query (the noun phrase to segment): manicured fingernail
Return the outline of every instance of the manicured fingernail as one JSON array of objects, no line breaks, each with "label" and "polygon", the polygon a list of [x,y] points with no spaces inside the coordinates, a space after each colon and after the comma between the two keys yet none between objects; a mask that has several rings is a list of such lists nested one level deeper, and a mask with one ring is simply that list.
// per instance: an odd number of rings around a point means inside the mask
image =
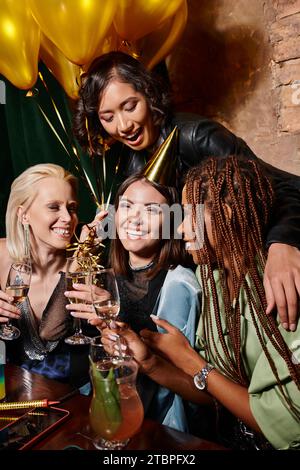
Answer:
[{"label": "manicured fingernail", "polygon": [[288,323],[284,322],[283,324],[282,322],[282,327],[287,330],[289,327]]},{"label": "manicured fingernail", "polygon": [[153,314],[151,314],[150,317],[154,319],[158,319],[158,316],[157,316]]},{"label": "manicured fingernail", "polygon": [[291,326],[289,328],[291,332],[292,330],[292,332],[296,330],[296,325],[297,324],[293,323],[289,325]]},{"label": "manicured fingernail", "polygon": [[126,351],[127,347],[127,346],[122,344],[122,345],[115,344],[114,347],[115,351],[117,351],[117,352],[121,349],[122,351]]},{"label": "manicured fingernail", "polygon": [[65,296],[69,296],[70,292],[69,291],[65,291],[64,294]]},{"label": "manicured fingernail", "polygon": [[112,340],[112,341],[116,341],[118,337],[117,335],[112,334],[108,334],[108,338]]},{"label": "manicured fingernail", "polygon": [[74,312],[70,312],[70,315],[74,316],[76,313],[77,312],[72,311]]}]

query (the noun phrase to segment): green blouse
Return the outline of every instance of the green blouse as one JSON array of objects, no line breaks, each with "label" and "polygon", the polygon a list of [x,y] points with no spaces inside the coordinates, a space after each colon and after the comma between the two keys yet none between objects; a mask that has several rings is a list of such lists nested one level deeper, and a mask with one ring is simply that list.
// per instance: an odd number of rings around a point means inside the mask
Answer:
[{"label": "green blouse", "polygon": [[[282,396],[275,377],[259,342],[252,319],[245,292],[241,289],[239,300],[241,311],[241,338],[242,360],[250,381],[248,390],[251,410],[261,430],[270,443],[277,449],[300,449],[300,421],[292,414]],[[291,378],[286,364],[270,342],[261,327],[261,330],[265,343],[277,369],[279,377],[286,392],[296,408],[300,413],[300,392]],[[203,294],[202,309],[196,335],[196,344],[201,355],[208,361],[218,367],[213,357],[208,357],[205,338],[203,332],[203,321],[208,301],[213,309],[212,298],[207,298]],[[293,360],[300,362],[300,329],[299,322],[296,332],[288,332],[279,325],[279,329],[286,343],[293,354]],[[219,354],[225,361],[225,356],[223,352],[221,343],[218,337],[217,329],[214,322],[213,327],[213,334]],[[222,293],[218,269],[214,273],[221,312],[222,312]],[[226,330],[225,319],[222,318],[222,326],[226,341],[228,345],[228,335],[226,338]],[[201,284],[199,269],[197,269],[197,276]]]}]

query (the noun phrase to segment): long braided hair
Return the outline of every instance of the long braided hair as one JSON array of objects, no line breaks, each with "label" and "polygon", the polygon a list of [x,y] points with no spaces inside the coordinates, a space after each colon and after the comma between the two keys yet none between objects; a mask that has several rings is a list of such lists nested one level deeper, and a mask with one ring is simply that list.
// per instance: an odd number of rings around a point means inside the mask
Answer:
[{"label": "long braided hair", "polygon": [[[283,338],[273,317],[265,314],[267,303],[262,279],[266,258],[264,242],[265,231],[269,222],[274,196],[271,180],[265,175],[259,162],[243,157],[232,156],[225,158],[207,158],[200,165],[189,170],[186,180],[186,193],[187,203],[191,205],[194,228],[196,235],[199,219],[198,204],[204,204],[211,217],[212,247],[209,241],[207,232],[204,226],[204,242],[202,250],[197,250],[197,255],[204,293],[207,298],[212,297],[212,302],[207,302],[203,317],[204,334],[209,354],[216,362],[223,373],[234,381],[244,386],[249,386],[249,378],[246,373],[241,356],[241,307],[239,297],[240,290],[243,289],[258,339],[278,384],[280,392],[291,410],[299,419],[300,415],[282,386],[275,364],[266,345],[266,336],[286,364],[290,375],[300,391],[300,365],[292,363],[292,355]],[[214,273],[216,267],[219,272],[223,307],[218,296]],[[223,354],[218,351],[213,331],[214,324],[216,326]],[[230,273],[235,302],[232,302],[228,282],[228,273]],[[223,327],[224,321],[228,334],[226,341]]]}]

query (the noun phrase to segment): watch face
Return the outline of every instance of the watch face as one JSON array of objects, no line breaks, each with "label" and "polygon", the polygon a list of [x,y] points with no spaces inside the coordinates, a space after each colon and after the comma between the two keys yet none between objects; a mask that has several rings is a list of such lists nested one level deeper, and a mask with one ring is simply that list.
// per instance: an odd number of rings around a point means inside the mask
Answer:
[{"label": "watch face", "polygon": [[204,390],[206,385],[205,381],[202,375],[198,374],[197,373],[194,377],[194,383],[196,387],[200,390]]}]

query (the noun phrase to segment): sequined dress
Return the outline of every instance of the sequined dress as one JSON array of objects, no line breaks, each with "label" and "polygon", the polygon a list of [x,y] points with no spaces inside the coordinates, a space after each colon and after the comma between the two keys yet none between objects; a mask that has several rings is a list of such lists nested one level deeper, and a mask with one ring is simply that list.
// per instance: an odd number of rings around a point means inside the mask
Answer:
[{"label": "sequined dress", "polygon": [[72,319],[65,307],[69,300],[64,296],[65,286],[65,273],[61,272],[59,280],[42,314],[40,323],[38,323],[34,315],[28,298],[17,306],[21,309],[21,316],[17,323],[21,333],[20,337],[16,340],[7,342],[7,353],[9,361],[26,369],[40,374],[52,379],[68,382],[74,385],[79,386],[88,380],[88,347],[84,346],[69,346],[62,340],[72,332]]}]

